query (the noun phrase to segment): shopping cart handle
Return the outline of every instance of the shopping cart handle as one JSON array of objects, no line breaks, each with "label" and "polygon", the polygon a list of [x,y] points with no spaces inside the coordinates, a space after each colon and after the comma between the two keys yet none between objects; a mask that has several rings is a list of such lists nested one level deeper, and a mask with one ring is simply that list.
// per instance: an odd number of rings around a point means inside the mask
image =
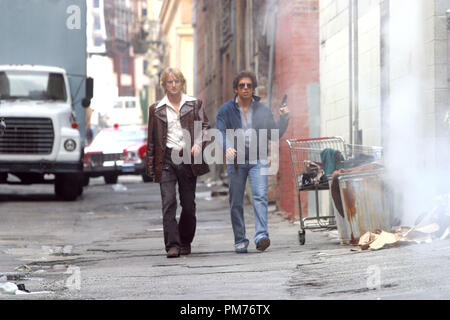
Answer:
[{"label": "shopping cart handle", "polygon": [[333,137],[319,137],[317,138],[302,138],[294,139],[290,139],[290,141],[294,141],[299,142],[305,141],[322,140],[330,139]]}]

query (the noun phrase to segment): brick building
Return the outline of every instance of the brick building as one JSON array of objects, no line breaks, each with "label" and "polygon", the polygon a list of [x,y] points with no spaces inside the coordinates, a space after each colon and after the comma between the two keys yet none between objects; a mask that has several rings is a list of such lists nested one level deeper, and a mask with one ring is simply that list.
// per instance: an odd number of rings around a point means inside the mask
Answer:
[{"label": "brick building", "polygon": [[[289,94],[288,103],[290,107],[291,118],[289,127],[280,144],[280,167],[277,184],[279,197],[280,209],[288,214],[289,218],[298,217],[298,200],[294,182],[292,165],[288,146],[285,140],[291,138],[316,137],[320,135],[320,101],[319,78],[319,20],[318,1],[298,1],[280,0],[278,4],[275,58],[275,91],[278,101],[285,92]],[[308,194],[302,193],[302,213],[308,212]]]},{"label": "brick building", "polygon": [[[243,69],[257,73],[258,81],[257,95],[261,96],[264,103],[271,106],[276,119],[278,115],[278,106],[284,93],[289,93],[288,103],[291,113],[291,121],[287,131],[280,141],[280,154],[278,175],[270,177],[269,182],[270,191],[269,196],[289,218],[295,218],[298,213],[297,197],[295,190],[291,160],[286,139],[302,137],[318,134],[319,114],[320,109],[318,83],[319,74],[318,1],[304,0],[289,1],[285,0],[229,0],[219,1],[197,0],[194,4],[195,49],[195,91],[197,96],[204,100],[208,114],[213,126],[217,112],[221,104],[233,97],[232,80],[235,74]],[[307,198],[303,202],[307,209]]]}]

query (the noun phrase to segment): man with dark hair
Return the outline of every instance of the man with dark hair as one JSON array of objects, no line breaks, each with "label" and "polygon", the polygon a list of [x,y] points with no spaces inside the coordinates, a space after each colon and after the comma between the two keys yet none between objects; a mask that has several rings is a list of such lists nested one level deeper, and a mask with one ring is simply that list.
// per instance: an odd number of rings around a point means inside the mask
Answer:
[{"label": "man with dark hair", "polygon": [[[195,194],[197,177],[209,172],[209,167],[203,161],[197,165],[193,158],[201,153],[204,146],[206,133],[210,126],[201,100],[188,96],[183,93],[185,85],[185,79],[181,71],[175,68],[167,68],[162,73],[160,83],[166,94],[164,98],[149,107],[147,152],[146,157],[146,173],[155,182],[160,183],[163,217],[163,226],[165,246],[168,258],[179,257],[180,254],[186,255],[191,253],[191,246],[196,230],[196,214]],[[176,196],[176,186],[177,182],[182,210],[178,224],[176,218],[177,201]],[[194,124],[197,121],[201,123],[201,132],[194,132]],[[193,141],[187,141],[183,131],[188,132]],[[183,150],[191,151],[189,156],[183,155]],[[178,161],[183,157],[183,162]]]},{"label": "man with dark hair", "polygon": [[[267,170],[268,166],[267,155],[267,144],[260,145],[265,130],[267,135],[265,139],[271,138],[271,130],[279,130],[278,136],[281,137],[287,129],[289,120],[289,111],[286,105],[280,108],[280,120],[275,122],[271,110],[265,105],[260,102],[260,98],[254,95],[257,84],[255,73],[243,71],[236,76],[233,82],[235,97],[221,106],[216,117],[216,127],[222,134],[222,145],[227,161],[227,170],[229,182],[229,199],[231,219],[234,235],[234,248],[237,253],[246,253],[249,242],[246,236],[243,204],[246,182],[248,176],[252,193],[255,222],[255,233],[254,240],[257,250],[262,251],[266,250],[270,244],[268,229],[268,181]],[[245,140],[239,142],[239,133],[230,138],[230,131],[235,132],[251,132],[240,137]],[[251,152],[253,145],[257,145],[257,153]],[[266,153],[261,152],[260,148],[266,148]],[[243,162],[238,159],[245,159]]]}]

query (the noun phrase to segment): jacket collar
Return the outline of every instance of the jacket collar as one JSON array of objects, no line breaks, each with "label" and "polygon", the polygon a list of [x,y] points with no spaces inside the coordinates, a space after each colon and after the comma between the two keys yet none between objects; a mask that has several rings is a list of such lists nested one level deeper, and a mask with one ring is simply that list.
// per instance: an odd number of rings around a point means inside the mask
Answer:
[{"label": "jacket collar", "polygon": [[[166,94],[163,99],[157,104],[156,109],[157,109],[166,105],[174,109],[173,105],[170,102]],[[180,109],[186,102],[195,101],[196,101],[196,98],[189,96],[185,94],[182,94],[181,100],[180,103]]]},{"label": "jacket collar", "polygon": [[[237,101],[237,94],[236,94],[233,100],[232,99],[233,103],[233,104],[236,109],[240,109],[239,108]],[[262,99],[258,96],[254,95],[252,97],[252,103],[254,102],[258,102]]]}]

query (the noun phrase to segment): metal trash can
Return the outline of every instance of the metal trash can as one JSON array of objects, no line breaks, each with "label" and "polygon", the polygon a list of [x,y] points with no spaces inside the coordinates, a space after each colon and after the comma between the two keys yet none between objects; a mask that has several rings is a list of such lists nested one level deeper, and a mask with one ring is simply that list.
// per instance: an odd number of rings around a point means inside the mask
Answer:
[{"label": "metal trash can", "polygon": [[391,230],[391,207],[387,195],[387,190],[384,183],[384,170],[375,170],[339,174],[338,180],[344,216],[344,217],[335,209],[336,223],[341,239],[342,244],[356,245],[363,234],[369,231],[373,232],[378,229],[389,231]]}]

